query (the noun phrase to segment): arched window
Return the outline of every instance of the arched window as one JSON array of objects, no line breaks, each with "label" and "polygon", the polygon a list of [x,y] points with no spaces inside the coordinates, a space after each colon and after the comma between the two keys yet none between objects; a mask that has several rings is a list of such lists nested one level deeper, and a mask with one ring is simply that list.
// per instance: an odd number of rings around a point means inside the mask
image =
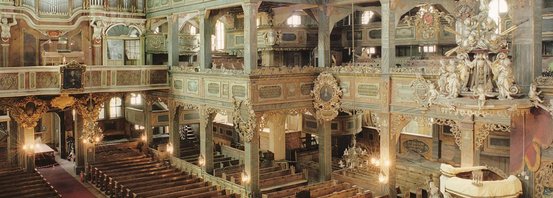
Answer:
[{"label": "arched window", "polygon": [[370,11],[364,11],[362,14],[361,19],[361,23],[365,25],[369,24],[370,22],[370,21],[374,15],[374,12]]},{"label": "arched window", "polygon": [[105,119],[105,109],[103,103],[100,108],[100,110],[98,118],[100,120]]},{"label": "arched window", "polygon": [[113,97],[115,98],[111,98],[109,105],[109,109],[110,109],[109,113],[109,117],[112,118],[117,118],[122,117],[122,102],[121,98],[117,97]]},{"label": "arched window", "polygon": [[301,20],[301,16],[296,14],[295,14],[291,16],[287,19],[287,25],[291,26],[292,27],[296,27],[300,26],[302,21]]},{"label": "arched window", "polygon": [[492,0],[489,5],[489,11],[488,16],[494,20],[500,27],[501,25],[501,19],[500,14],[502,14],[508,12],[508,5],[506,1],[507,0]]},{"label": "arched window", "polygon": [[225,46],[224,47],[225,41],[225,30],[224,23],[219,20],[216,22],[215,29],[215,35],[216,36],[212,37],[212,49],[213,51],[218,50],[223,50]]},{"label": "arched window", "polygon": [[142,103],[142,99],[141,94],[131,93],[130,102],[131,105],[141,105]]},{"label": "arched window", "polygon": [[196,27],[191,25],[190,28],[189,32],[190,30],[190,35],[196,35],[197,33],[197,28]]}]

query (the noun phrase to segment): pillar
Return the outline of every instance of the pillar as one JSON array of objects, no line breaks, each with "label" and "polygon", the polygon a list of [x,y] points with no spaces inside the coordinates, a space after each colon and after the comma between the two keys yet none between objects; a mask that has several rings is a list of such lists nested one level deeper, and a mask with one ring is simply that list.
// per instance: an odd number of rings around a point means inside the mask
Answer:
[{"label": "pillar", "polygon": [[328,8],[326,4],[319,6],[319,12],[318,31],[318,46],[317,50],[318,56],[317,62],[318,60],[318,67],[329,67],[331,66],[330,57],[330,35],[331,31],[329,21],[330,18],[328,14]]},{"label": "pillar", "polygon": [[178,15],[173,14],[167,17],[168,23],[167,48],[168,58],[168,66],[179,66],[179,53],[180,55],[179,46],[179,32]]},{"label": "pillar", "polygon": [[281,113],[271,114],[271,115],[267,117],[267,123],[270,130],[269,139],[269,150],[274,153],[274,160],[285,160],[286,156],[286,143],[285,139],[286,129],[286,122],[287,114]]},{"label": "pillar", "polygon": [[174,104],[169,106],[169,143],[171,143],[173,147],[173,152],[172,156],[179,158],[180,156],[180,146],[179,119],[181,108],[179,105],[174,105]]},{"label": "pillar", "polygon": [[213,27],[213,25],[209,17],[210,17],[210,11],[208,10],[202,10],[199,15],[200,21],[199,27],[200,41],[200,49],[198,59],[200,70],[210,69],[212,66],[212,46],[211,39]]},{"label": "pillar", "polygon": [[16,122],[12,120],[12,121],[9,122],[8,129],[9,134],[8,139],[8,151],[7,149],[8,155],[8,163],[12,166],[17,166],[19,161],[18,160],[17,154],[19,149],[21,149],[19,144],[18,146],[18,132],[17,127],[13,127],[18,125],[17,124]]},{"label": "pillar", "polygon": [[82,116],[83,115],[76,114],[76,118],[74,118],[75,122],[74,126],[75,134],[75,172],[78,176],[82,170],[83,171],[84,171],[86,158],[87,148],[87,144],[89,144],[84,142],[81,138],[83,134],[84,130],[84,120]]},{"label": "pillar", "polygon": [[[244,157],[245,173],[249,176],[250,180],[246,186],[246,190],[250,193],[251,197],[260,197],[260,191],[259,180],[260,182],[259,173],[259,145],[260,141],[259,136],[260,129],[261,128],[257,127],[253,129],[252,134],[251,140],[247,139],[248,138],[243,138],[244,142],[244,151],[245,156]],[[256,120],[261,121],[261,115],[249,115],[252,116],[256,116]]]},{"label": "pillar", "polygon": [[94,50],[94,54],[93,63],[95,65],[103,65],[102,60],[102,45],[99,43],[94,43],[93,46]]},{"label": "pillar", "polygon": [[213,110],[203,106],[200,110],[200,154],[204,159],[205,164],[202,166],[202,170],[208,173],[212,174],[214,167],[214,160],[213,137],[213,120],[217,114]]},{"label": "pillar", "polygon": [[[146,136],[146,140],[144,143],[146,149],[152,146],[153,138],[153,130],[151,116],[152,118],[152,106],[153,102],[149,101],[146,101],[144,107],[144,135]],[[146,152],[147,152],[147,150],[143,151]]]},{"label": "pillar", "polygon": [[318,127],[319,159],[319,181],[327,181],[331,179],[332,171],[332,156],[331,133],[331,121],[318,120]]},{"label": "pillar", "polygon": [[457,124],[461,134],[461,143],[460,147],[461,153],[461,167],[470,167],[479,165],[479,152],[475,144],[475,129],[474,125],[473,116],[463,119]]},{"label": "pillar", "polygon": [[[380,117],[380,122],[385,124],[381,124],[380,135],[380,162],[389,162],[389,166],[381,165],[381,174],[383,174],[386,180],[383,185],[383,192],[387,193],[389,197],[396,197],[397,193],[395,189],[396,185],[396,171],[395,167],[397,154],[396,147],[397,141],[391,126],[390,125],[395,123],[391,122],[392,115],[390,112],[390,105],[391,91],[391,80],[390,71],[393,66],[395,58],[395,35],[396,29],[395,10],[393,10],[391,0],[381,0],[382,18],[382,61],[381,65],[382,69],[381,84],[383,92],[381,92],[382,96],[382,111]],[[401,132],[397,131],[394,133],[398,134]]]},{"label": "pillar", "polygon": [[[517,24],[522,23],[513,33],[512,46],[513,63],[512,65],[516,79],[515,82],[522,88],[521,93],[528,93],[529,86],[535,78],[540,76],[542,71],[542,18],[543,0],[533,0],[535,1],[512,2],[510,8],[510,13],[512,20],[512,24]],[[521,23],[526,20],[528,21]]]},{"label": "pillar", "polygon": [[9,45],[11,44],[7,43],[3,43],[2,45],[1,43],[2,49],[2,59],[1,59],[2,61],[1,66],[4,67],[8,67],[9,65],[8,66],[9,60]]},{"label": "pillar", "polygon": [[244,12],[244,72],[249,73],[257,68],[258,53],[257,52],[258,47],[257,38],[257,25],[256,21],[257,17],[258,9],[260,5],[260,2],[249,2],[241,4]]},{"label": "pillar", "polygon": [[433,124],[432,125],[432,151],[431,160],[436,161],[437,161],[440,159],[441,155],[441,150],[440,152],[441,144],[439,136],[442,133],[443,129],[443,125]]},{"label": "pillar", "polygon": [[[35,146],[34,132],[34,128],[27,128],[20,126],[19,127],[19,139],[23,140],[23,144],[20,149],[21,149],[21,152],[19,152],[20,167],[24,169],[25,171],[29,172],[33,172],[35,168],[35,156],[34,149],[30,148],[27,146]],[[25,146],[26,144],[27,148],[28,149],[23,149],[24,144]]]}]

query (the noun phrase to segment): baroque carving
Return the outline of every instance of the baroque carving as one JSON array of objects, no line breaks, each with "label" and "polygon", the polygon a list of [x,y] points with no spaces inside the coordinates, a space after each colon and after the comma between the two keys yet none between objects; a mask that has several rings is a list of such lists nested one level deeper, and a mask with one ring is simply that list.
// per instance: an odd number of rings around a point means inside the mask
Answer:
[{"label": "baroque carving", "polygon": [[238,100],[233,97],[234,110],[232,116],[235,129],[240,135],[246,143],[251,142],[254,136],[258,129],[257,116],[249,100]]},{"label": "baroque carving", "polygon": [[18,74],[16,73],[8,73],[6,74],[0,74],[0,90],[16,90],[18,87]]},{"label": "baroque carving", "polygon": [[201,120],[202,118],[203,123],[208,123],[209,121],[213,121],[213,120],[219,111],[219,110],[215,108],[209,107],[207,105],[203,105],[199,108],[200,118]]},{"label": "baroque carving", "polygon": [[319,72],[320,70],[319,68],[311,66],[303,67],[295,66],[297,67],[261,67],[251,72],[251,75],[275,75],[292,74],[313,73]]},{"label": "baroque carving", "polygon": [[0,27],[1,31],[0,34],[0,38],[2,41],[7,43],[11,37],[11,32],[10,34],[11,27],[17,25],[17,21],[14,14],[13,16],[12,14],[12,22],[10,23],[8,22],[8,18],[6,17],[2,17],[2,15],[0,15]]},{"label": "baroque carving", "polygon": [[9,102],[14,106],[7,106],[10,113],[17,123],[24,128],[32,128],[36,126],[38,121],[41,117],[48,109],[47,103],[44,101],[31,96],[30,96],[20,100],[13,100]]},{"label": "baroque carving", "polygon": [[454,20],[453,16],[452,16],[440,11],[430,4],[426,3],[426,4],[421,5],[419,10],[415,16],[406,16],[401,20],[409,26],[415,26],[417,31],[417,37],[424,39],[430,39],[435,38],[438,36],[441,29],[441,22],[442,18],[448,22],[449,26],[453,25]]},{"label": "baroque carving", "polygon": [[85,124],[92,122],[95,122],[99,115],[102,106],[106,101],[110,99],[109,94],[90,94],[87,96],[83,97],[76,100],[73,106],[77,112],[78,114],[82,116]]},{"label": "baroque carving", "polygon": [[318,120],[330,121],[336,117],[340,108],[341,103],[340,99],[342,95],[342,91],[338,85],[336,80],[332,74],[324,72],[319,75],[315,81],[314,89],[311,92],[311,94],[314,99],[314,107],[316,111],[315,116]]},{"label": "baroque carving", "polygon": [[488,137],[489,136],[490,132],[494,131],[501,132],[510,133],[512,127],[505,125],[488,123],[484,123],[478,130],[475,131],[475,145],[477,150],[481,149],[483,144]]},{"label": "baroque carving", "polygon": [[63,110],[64,109],[67,107],[72,106],[75,102],[75,98],[67,94],[63,94],[59,96],[53,99],[52,98],[51,105],[53,107],[55,107]]},{"label": "baroque carving", "polygon": [[421,107],[426,108],[432,106],[435,101],[440,95],[436,88],[434,84],[428,80],[424,79],[421,74],[417,74],[417,78],[415,80],[411,82],[410,87],[414,89],[413,95],[414,93],[415,100]]},{"label": "baroque carving", "polygon": [[409,115],[397,114],[392,114],[390,123],[392,123],[391,128],[391,137],[395,140],[396,144],[399,140],[399,137],[402,129],[413,119],[413,116]]},{"label": "baroque carving", "polygon": [[457,121],[451,120],[450,119],[434,118],[433,124],[449,126],[452,128],[450,129],[454,136],[455,142],[460,148],[461,146],[461,132],[459,129]]},{"label": "baroque carving", "polygon": [[553,177],[550,176],[553,175],[553,162],[544,162],[540,168],[539,171],[535,173],[534,182],[535,185],[534,190],[534,195],[533,197],[537,198],[541,198],[545,197],[545,189],[548,188],[553,188]]}]

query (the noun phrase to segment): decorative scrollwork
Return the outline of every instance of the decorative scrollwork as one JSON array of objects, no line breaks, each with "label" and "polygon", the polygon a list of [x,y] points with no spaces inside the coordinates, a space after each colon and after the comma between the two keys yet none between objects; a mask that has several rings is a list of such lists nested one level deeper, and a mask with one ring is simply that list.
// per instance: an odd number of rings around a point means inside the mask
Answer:
[{"label": "decorative scrollwork", "polygon": [[424,79],[424,77],[420,74],[416,74],[417,78],[413,81],[412,81],[410,85],[414,90],[415,101],[421,106],[421,107],[426,108],[430,107],[440,95],[436,88],[434,84],[428,80]]},{"label": "decorative scrollwork", "polygon": [[396,142],[396,144],[399,140],[399,134],[400,134],[402,129],[412,120],[414,119],[413,116],[409,115],[399,114],[392,114],[391,119],[391,123],[393,123],[391,126],[391,130],[392,136]]},{"label": "decorative scrollwork", "polygon": [[487,123],[486,123],[481,126],[479,130],[476,131],[475,136],[475,145],[477,150],[481,149],[483,144],[489,135],[490,132],[495,131],[504,132],[508,133],[511,131],[511,127],[506,125]]},{"label": "decorative scrollwork", "polygon": [[236,130],[244,140],[247,143],[251,142],[254,136],[258,129],[257,117],[255,112],[252,106],[248,100],[238,100],[233,97],[234,110],[232,115],[233,119],[233,123]]},{"label": "decorative scrollwork", "polygon": [[10,113],[17,123],[24,128],[32,128],[36,126],[38,121],[41,117],[48,109],[47,103],[43,100],[30,96],[20,100],[14,100],[10,102],[14,106],[9,106],[8,109]]},{"label": "decorative scrollwork", "polygon": [[543,198],[544,194],[545,188],[553,188],[553,177],[550,176],[553,175],[553,162],[543,162],[541,168],[535,173],[534,184],[535,184],[534,191],[534,196],[532,197],[539,198]]},{"label": "decorative scrollwork", "polygon": [[90,94],[87,96],[83,97],[76,100],[73,106],[77,112],[77,113],[83,117],[85,124],[91,122],[95,122],[98,117],[103,104],[108,100],[111,98],[106,94]]},{"label": "decorative scrollwork", "polygon": [[342,91],[338,85],[336,80],[332,74],[326,72],[322,72],[316,79],[314,88],[311,93],[314,98],[314,107],[316,111],[315,117],[320,120],[330,121],[336,117],[340,108],[341,103],[340,99],[342,96]]},{"label": "decorative scrollwork", "polygon": [[208,122],[213,120],[219,111],[219,110],[215,108],[209,107],[207,105],[203,105],[199,108],[200,118],[201,120],[202,118],[203,123],[208,123]]},{"label": "decorative scrollwork", "polygon": [[449,126],[451,127],[451,131],[453,134],[455,139],[455,143],[460,147],[461,147],[461,132],[459,129],[459,127],[457,121],[452,120],[448,119],[434,118],[433,124]]}]

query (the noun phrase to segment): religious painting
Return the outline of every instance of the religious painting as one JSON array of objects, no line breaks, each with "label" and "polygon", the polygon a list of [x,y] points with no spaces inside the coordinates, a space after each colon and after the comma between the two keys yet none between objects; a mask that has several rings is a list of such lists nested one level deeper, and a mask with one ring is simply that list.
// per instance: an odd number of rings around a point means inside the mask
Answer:
[{"label": "religious painting", "polygon": [[84,85],[83,78],[84,80],[85,67],[81,65],[74,61],[60,68],[62,77],[62,85],[61,87],[62,91],[81,91],[84,89]]},{"label": "religious painting", "polygon": [[331,100],[333,95],[334,90],[328,85],[324,85],[321,89],[320,93],[320,97],[323,101],[327,102]]}]

